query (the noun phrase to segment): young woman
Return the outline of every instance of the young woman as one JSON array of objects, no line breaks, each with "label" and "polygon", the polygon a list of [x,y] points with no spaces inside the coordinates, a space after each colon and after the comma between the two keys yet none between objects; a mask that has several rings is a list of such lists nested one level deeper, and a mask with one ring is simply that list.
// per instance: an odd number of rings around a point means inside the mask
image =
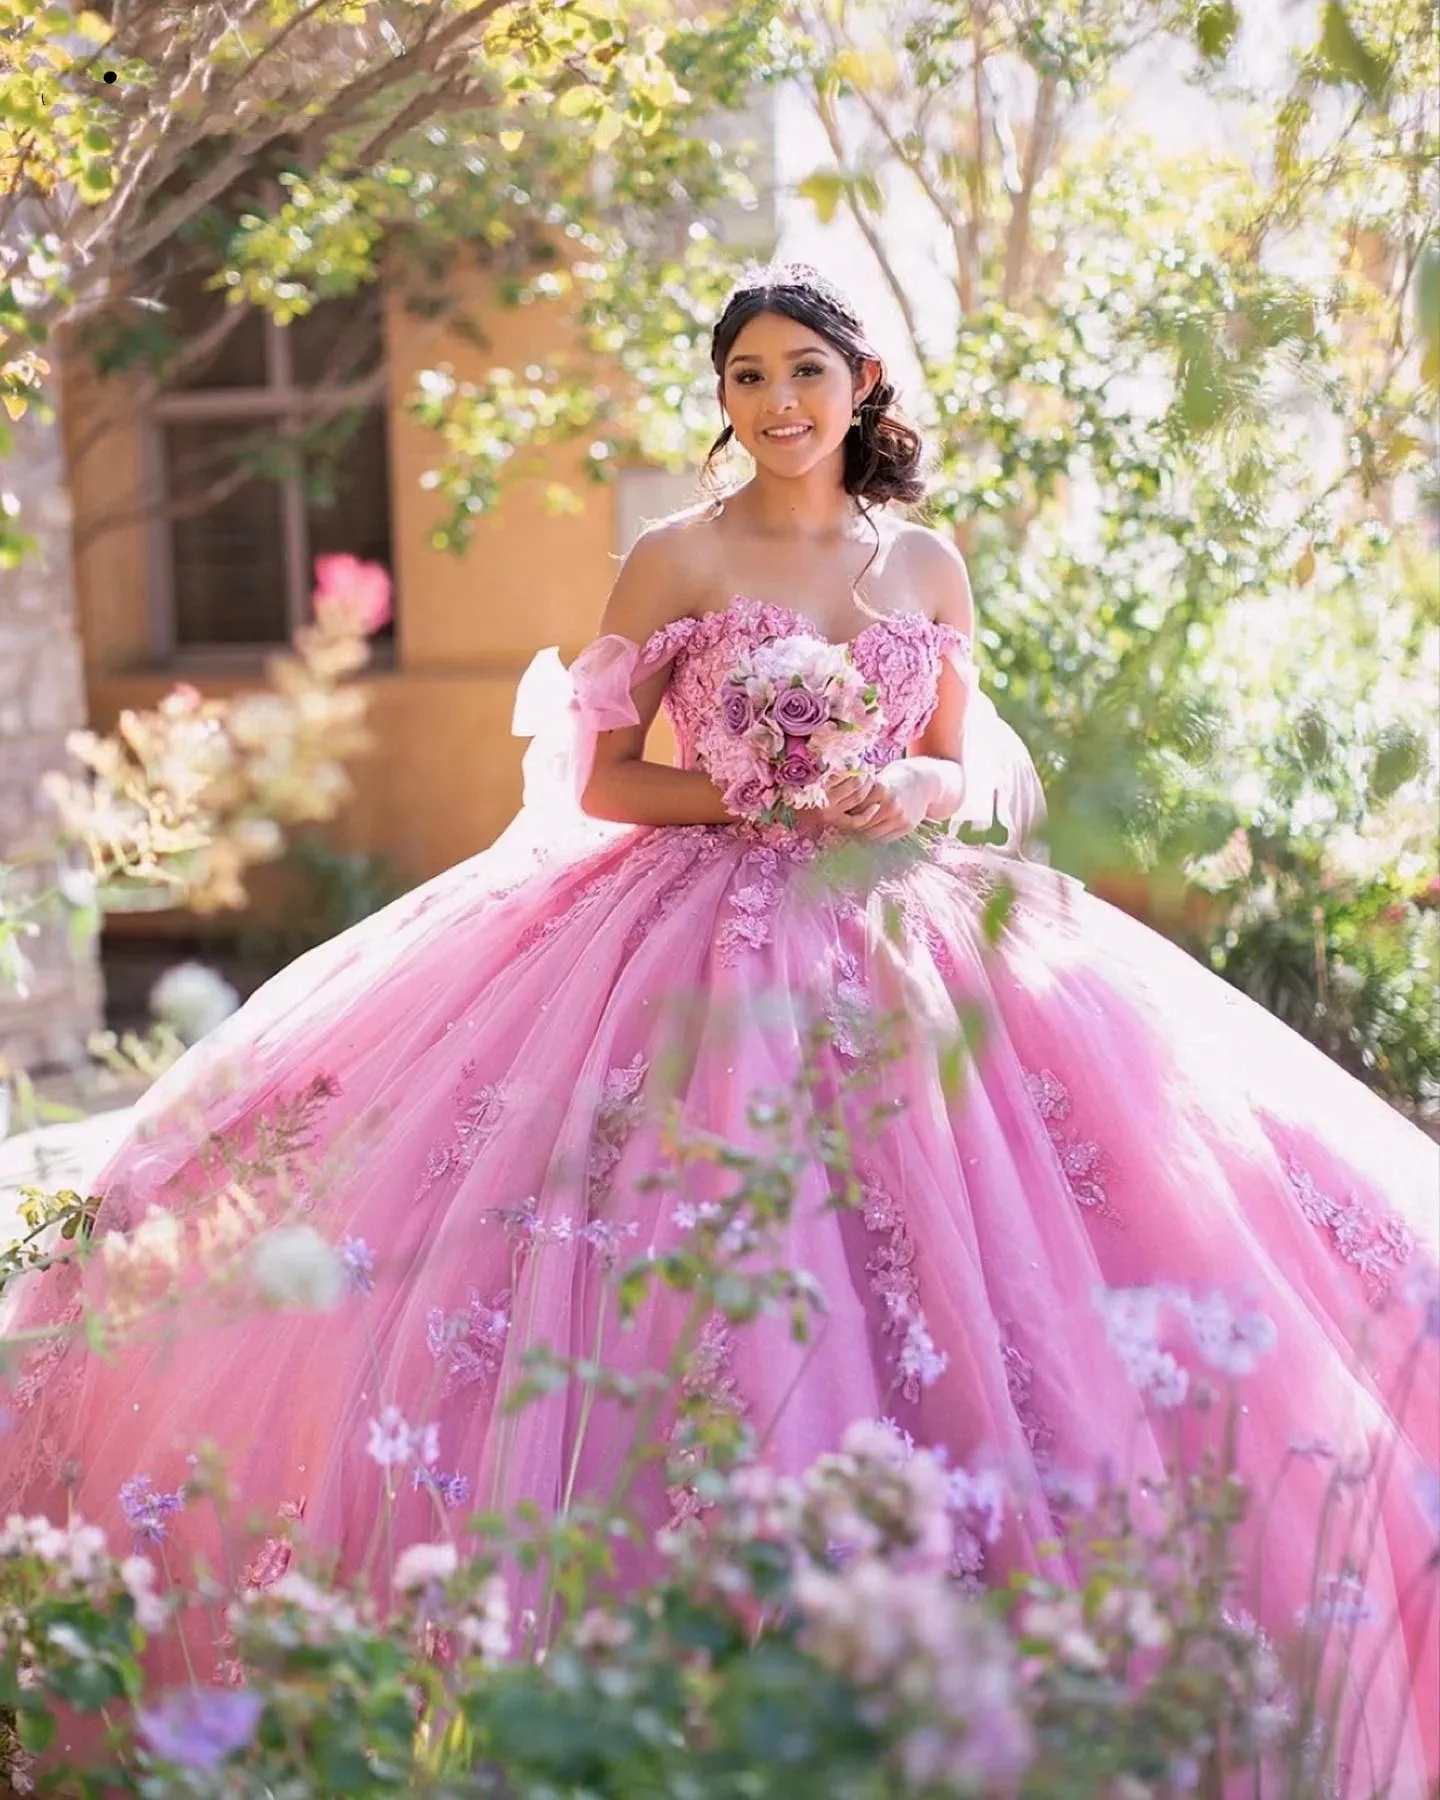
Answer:
[{"label": "young woman", "polygon": [[[121,1232],[85,1279],[135,1307],[224,1243],[282,1215],[342,1247],[353,1293],[330,1311],[234,1312],[212,1299],[106,1362],[72,1339],[45,1343],[12,1380],[13,1429],[0,1442],[0,1507],[79,1514],[220,1566],[205,1509],[179,1507],[201,1442],[219,1443],[239,1500],[273,1522],[240,1578],[263,1585],[284,1569],[294,1531],[384,1588],[384,1557],[476,1508],[532,1500],[549,1513],[612,1482],[628,1438],[622,1413],[563,1392],[512,1415],[497,1404],[537,1341],[635,1373],[670,1360],[689,1299],[654,1287],[623,1331],[606,1296],[615,1261],[682,1243],[699,1207],[735,1184],[713,1161],[670,1182],[654,1097],[674,1097],[685,1133],[762,1152],[775,1141],[756,1099],[787,1094],[801,1115],[842,1097],[852,1124],[859,1206],[818,1154],[802,1164],[782,1259],[816,1277],[827,1305],[816,1342],[797,1346],[782,1319],[707,1324],[694,1379],[750,1423],[768,1461],[793,1471],[833,1446],[853,1419],[885,1416],[961,1463],[996,1462],[1012,1495],[998,1540],[972,1538],[957,1574],[982,1581],[1040,1561],[1071,1477],[1102,1467],[1157,1478],[1174,1429],[1193,1455],[1206,1420],[1178,1405],[1194,1372],[1242,1380],[1239,1468],[1266,1503],[1260,1579],[1237,1602],[1287,1632],[1301,1607],[1361,1582],[1377,1615],[1404,1614],[1380,1651],[1345,1758],[1361,1794],[1398,1752],[1399,1795],[1418,1794],[1436,1759],[1435,1717],[1436,1637],[1413,1584],[1434,1545],[1415,1478],[1438,1458],[1436,1344],[1411,1355],[1436,1261],[1440,1151],[1318,1051],[1167,942],[1027,853],[1044,809],[1032,761],[976,686],[972,593],[953,545],[885,508],[920,497],[920,445],[848,303],[811,269],[769,270],[734,292],[713,334],[718,403],[756,473],[721,499],[645,532],[621,568],[596,641],[567,671],[546,651],[521,684],[516,726],[530,737],[525,808],[500,842],[285,970],[155,1086],[101,1180],[98,1234]],[[747,652],[795,637],[848,648],[883,708],[879,741],[791,827],[736,817],[705,767],[720,728],[720,684]],[[1311,1583],[1330,1470],[1378,1441],[1389,1447],[1364,1576],[1334,1558]],[[57,1270],[25,1297],[21,1328],[78,1319],[81,1284]],[[656,1464],[639,1488],[653,1526],[697,1510],[694,1488]],[[999,818],[1006,843],[978,848],[921,823]],[[676,730],[680,767],[646,760],[646,733],[663,703]],[[985,1030],[958,1086],[946,1077],[957,1031],[977,1010]],[[1191,1351],[1184,1366],[1148,1327],[1164,1296]],[[1002,874],[1014,900],[993,948],[983,922]],[[306,1283],[269,1240],[270,1285]],[[1118,1327],[1104,1290],[1140,1287]]]}]

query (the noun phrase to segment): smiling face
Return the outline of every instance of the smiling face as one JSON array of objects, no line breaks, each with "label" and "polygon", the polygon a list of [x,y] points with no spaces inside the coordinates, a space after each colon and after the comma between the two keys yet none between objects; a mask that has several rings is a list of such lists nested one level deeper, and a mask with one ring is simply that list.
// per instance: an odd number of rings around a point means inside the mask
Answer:
[{"label": "smiling face", "polygon": [[841,450],[857,401],[870,391],[878,377],[878,365],[857,379],[841,352],[816,331],[779,313],[763,312],[750,319],[738,333],[725,364],[718,395],[740,442],[762,468],[787,478],[801,475]]}]

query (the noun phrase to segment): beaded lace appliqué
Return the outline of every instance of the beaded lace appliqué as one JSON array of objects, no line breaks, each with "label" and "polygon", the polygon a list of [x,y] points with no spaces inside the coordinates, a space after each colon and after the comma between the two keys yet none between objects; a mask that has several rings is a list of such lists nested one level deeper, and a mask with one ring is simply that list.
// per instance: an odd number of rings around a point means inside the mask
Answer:
[{"label": "beaded lace appliqu\u00e9", "polygon": [[1338,1254],[1362,1273],[1372,1305],[1384,1301],[1394,1276],[1408,1263],[1417,1245],[1411,1232],[1395,1218],[1375,1219],[1353,1192],[1342,1202],[1320,1191],[1309,1173],[1293,1157],[1287,1160],[1286,1177],[1303,1214],[1312,1225],[1328,1233]]},{"label": "beaded lace appliqu\u00e9", "polygon": [[461,1066],[459,1083],[451,1097],[458,1114],[449,1139],[431,1148],[428,1153],[419,1191],[422,1196],[442,1180],[470,1168],[479,1152],[499,1127],[508,1098],[504,1083],[489,1082],[470,1087],[478,1068],[472,1059]]},{"label": "beaded lace appliqu\u00e9", "polygon": [[[741,1417],[747,1409],[737,1393],[732,1368],[734,1333],[722,1315],[714,1314],[704,1326],[682,1382],[682,1394],[687,1401],[704,1403],[706,1411]],[[664,1442],[671,1447],[669,1462],[681,1478],[667,1486],[666,1495],[672,1509],[667,1528],[672,1530],[700,1513],[708,1503],[700,1498],[694,1476],[706,1461],[703,1446],[683,1443],[675,1449],[684,1422],[679,1418],[664,1433]]]},{"label": "beaded lace appliqu\u00e9", "polygon": [[638,1053],[628,1064],[611,1069],[605,1078],[596,1117],[595,1128],[587,1161],[588,1204],[592,1214],[599,1209],[607,1198],[626,1141],[638,1122],[642,1108],[641,1091],[649,1068],[648,1059]]},{"label": "beaded lace appliqu\u00e9", "polygon": [[933,1383],[943,1371],[948,1357],[936,1351],[919,1300],[920,1288],[916,1268],[916,1246],[900,1207],[869,1173],[862,1176],[862,1218],[867,1230],[884,1240],[866,1264],[871,1290],[880,1298],[886,1311],[881,1334],[901,1340],[893,1359],[900,1393],[912,1403],[918,1400],[923,1389]]},{"label": "beaded lace appliqu\u00e9", "polygon": [[1002,1325],[1001,1352],[1010,1400],[1037,1467],[1043,1470],[1049,1465],[1053,1453],[1054,1430],[1036,1408],[1033,1394],[1034,1370],[1032,1362],[1019,1348],[1011,1335],[1011,1325]]},{"label": "beaded lace appliqu\u00e9", "polygon": [[730,897],[730,915],[720,928],[717,938],[717,951],[722,964],[734,965],[746,949],[758,949],[770,944],[774,916],[780,903],[781,889],[779,878],[780,855],[774,849],[761,848],[747,852],[741,861]]},{"label": "beaded lace appliqu\u00e9", "polygon": [[432,1357],[445,1370],[442,1398],[461,1387],[489,1383],[498,1371],[510,1325],[511,1292],[507,1289],[486,1303],[474,1288],[470,1290],[465,1309],[448,1317],[441,1308],[431,1308],[427,1315],[426,1343]]},{"label": "beaded lace appliqu\u00e9", "polygon": [[839,1055],[851,1061],[859,1061],[871,1046],[873,1034],[869,1024],[869,992],[862,978],[859,960],[852,952],[842,949],[835,958],[835,979],[826,1011],[833,1046]]},{"label": "beaded lace appliqu\u00e9", "polygon": [[1069,1190],[1076,1203],[1094,1216],[1118,1224],[1121,1216],[1110,1203],[1104,1183],[1106,1160],[1098,1144],[1093,1141],[1073,1138],[1064,1131],[1063,1122],[1070,1116],[1071,1100],[1065,1085],[1047,1068],[1036,1073],[1026,1072],[1026,1087],[1046,1126],[1047,1134],[1061,1164]]}]

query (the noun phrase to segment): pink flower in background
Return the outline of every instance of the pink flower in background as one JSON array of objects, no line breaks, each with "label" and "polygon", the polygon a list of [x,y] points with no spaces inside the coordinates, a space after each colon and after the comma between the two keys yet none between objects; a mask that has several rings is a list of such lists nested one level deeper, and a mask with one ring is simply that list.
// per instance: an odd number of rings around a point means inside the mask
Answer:
[{"label": "pink flower in background", "polygon": [[391,577],[378,563],[362,561],[348,554],[337,553],[315,557],[314,617],[320,624],[368,636],[382,628],[391,618]]},{"label": "pink flower in background", "polygon": [[198,710],[202,703],[202,694],[189,682],[182,682],[177,684],[161,702],[159,709],[165,716],[173,718],[184,717]]}]

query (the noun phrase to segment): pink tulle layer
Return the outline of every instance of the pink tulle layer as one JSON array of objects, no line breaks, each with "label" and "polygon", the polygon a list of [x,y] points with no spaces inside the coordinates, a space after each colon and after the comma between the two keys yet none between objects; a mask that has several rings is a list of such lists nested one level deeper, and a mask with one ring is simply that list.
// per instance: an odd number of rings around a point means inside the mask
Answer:
[{"label": "pink tulle layer", "polygon": [[[859,1418],[886,1416],[959,1462],[997,1461],[1016,1499],[979,1575],[1041,1565],[1056,1477],[1104,1471],[1157,1478],[1176,1429],[1193,1455],[1203,1419],[1139,1397],[1095,1305],[1095,1288],[1170,1285],[1264,1314],[1276,1340],[1239,1381],[1239,1466],[1266,1506],[1251,1526],[1256,1575],[1242,1603],[1281,1635],[1310,1599],[1317,1532],[1335,1459],[1384,1445],[1385,1476],[1364,1583],[1378,1622],[1353,1794],[1399,1751],[1397,1796],[1419,1796],[1438,1765],[1436,1616],[1413,1602],[1413,1582],[1436,1547],[1420,1484],[1440,1458],[1440,1303],[1434,1296],[1440,1149],[1322,1054],[1156,934],[1042,865],[954,843],[896,846],[835,875],[817,847],[736,826],[609,830],[598,844],[548,864],[500,849],[460,865],[288,968],[152,1088],[102,1179],[101,1233],[178,1211],[227,1164],[263,1207],[279,1204],[374,1271],[329,1311],[272,1311],[223,1323],[205,1304],[181,1309],[182,1331],[104,1362],[80,1345],[41,1349],[11,1380],[12,1431],[0,1441],[0,1507],[83,1514],[127,1538],[121,1490],[138,1476],[177,1491],[202,1440],[219,1444],[254,1526],[237,1564],[262,1583],[285,1566],[287,1522],[383,1591],[392,1549],[437,1534],[437,1497],[374,1460],[383,1407],[436,1431],[436,1472],[475,1508],[604,1492],[620,1473],[628,1419],[602,1399],[581,1435],[579,1394],[558,1394],[510,1417],[497,1404],[534,1342],[636,1373],[669,1360],[688,1299],[656,1289],[624,1330],[609,1296],[611,1263],[682,1242],[691,1208],[734,1184],[712,1164],[669,1183],[655,1102],[673,1100],[683,1129],[763,1154],[775,1146],[751,1101],[795,1089],[807,1035],[823,1021],[822,1090],[833,1093],[867,1067],[882,1019],[902,1019],[897,1051],[863,1099],[887,1103],[884,1125],[856,1132],[863,1206],[837,1208],[835,1178],[815,1158],[804,1163],[780,1257],[818,1280],[827,1308],[810,1347],[794,1344],[783,1318],[708,1332],[707,1379],[762,1437],[768,1461],[797,1472]],[[16,1323],[21,1330],[75,1317],[74,1277],[59,1272],[32,1282]],[[171,1567],[220,1553],[205,1509],[167,1519]],[[266,1129],[304,1145],[308,1174],[287,1196],[264,1172]],[[640,1488],[651,1526],[693,1509],[694,1494],[651,1469]],[[971,1007],[986,1029],[957,1088],[949,1046]],[[1000,877],[1014,884],[1014,907],[993,950],[981,922]],[[638,665],[621,650],[602,718],[622,715]],[[382,1527],[387,1479],[395,1487],[393,1541]]]}]

